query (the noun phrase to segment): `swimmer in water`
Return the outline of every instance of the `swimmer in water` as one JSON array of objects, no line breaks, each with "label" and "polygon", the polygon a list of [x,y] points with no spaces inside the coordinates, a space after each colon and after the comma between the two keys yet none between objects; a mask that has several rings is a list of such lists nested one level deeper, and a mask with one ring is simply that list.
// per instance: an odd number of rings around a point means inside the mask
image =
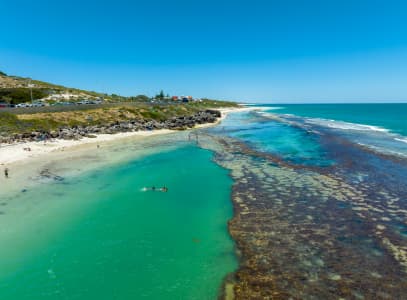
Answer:
[{"label": "swimmer in water", "polygon": [[5,178],[8,178],[9,176],[9,172],[8,168],[5,168],[4,172]]},{"label": "swimmer in water", "polygon": [[156,189],[156,187],[154,186],[150,187],[145,187],[144,186],[143,191],[155,191]]},{"label": "swimmer in water", "polygon": [[154,186],[150,187],[145,187],[141,190],[146,191],[158,191],[156,190],[163,192],[167,192],[168,190],[167,186],[166,188],[165,186],[158,189]]}]

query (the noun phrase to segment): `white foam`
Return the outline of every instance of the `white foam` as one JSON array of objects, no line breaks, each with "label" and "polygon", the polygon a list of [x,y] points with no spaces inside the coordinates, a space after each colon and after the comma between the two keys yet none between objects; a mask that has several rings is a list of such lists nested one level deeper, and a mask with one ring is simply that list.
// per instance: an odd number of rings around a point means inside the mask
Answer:
[{"label": "white foam", "polygon": [[271,110],[277,110],[285,108],[283,107],[275,107],[271,108],[267,107],[268,108],[262,107],[258,107],[257,113],[263,115],[275,116],[275,114],[268,111]]},{"label": "white foam", "polygon": [[377,146],[369,144],[365,144],[365,143],[358,142],[357,144],[358,144],[365,147],[369,148],[377,152],[394,155],[401,157],[407,157],[407,154],[402,152],[397,151],[390,149]]},{"label": "white foam", "polygon": [[395,140],[405,143],[407,143],[407,138],[394,138]]},{"label": "white foam", "polygon": [[263,116],[267,116],[275,118],[275,117],[286,116],[291,116],[287,114],[276,114],[271,112],[265,111],[258,111],[255,113],[260,114]]},{"label": "white foam", "polygon": [[312,124],[319,125],[331,128],[346,130],[365,131],[389,132],[387,129],[377,126],[361,124],[347,122],[341,121],[332,120],[316,118],[310,118],[305,120],[307,121],[305,122]]}]

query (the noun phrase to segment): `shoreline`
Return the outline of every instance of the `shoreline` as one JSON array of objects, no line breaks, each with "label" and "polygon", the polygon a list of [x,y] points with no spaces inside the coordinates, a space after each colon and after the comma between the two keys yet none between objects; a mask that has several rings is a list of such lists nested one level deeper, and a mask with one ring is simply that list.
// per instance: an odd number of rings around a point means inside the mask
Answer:
[{"label": "shoreline", "polygon": [[[113,134],[97,134],[95,138],[84,137],[78,140],[56,139],[44,142],[26,142],[10,144],[0,144],[0,166],[5,168],[16,163],[28,163],[33,158],[45,157],[52,153],[65,151],[69,151],[73,149],[88,147],[93,147],[103,143],[119,141],[123,139],[134,138],[146,138],[154,136],[178,132],[178,130],[168,129],[157,129],[153,130],[149,130],[122,132]],[[229,108],[219,109],[222,116],[212,123],[199,124],[188,130],[200,129],[217,125],[225,119],[229,113],[252,110],[258,109],[258,107],[242,107],[238,108]]]},{"label": "shoreline", "polygon": [[[61,152],[67,150],[75,149],[79,147],[93,146],[96,144],[109,142],[126,138],[137,137],[147,137],[175,132],[173,130],[161,129],[160,130],[148,131],[127,132],[112,134],[100,134],[93,138],[85,137],[79,140],[72,140],[56,139],[45,142],[26,142],[8,145],[0,145],[0,165],[5,166],[23,162],[28,160],[31,158],[37,158],[55,152]],[[31,149],[29,150],[23,150],[25,149]]]}]

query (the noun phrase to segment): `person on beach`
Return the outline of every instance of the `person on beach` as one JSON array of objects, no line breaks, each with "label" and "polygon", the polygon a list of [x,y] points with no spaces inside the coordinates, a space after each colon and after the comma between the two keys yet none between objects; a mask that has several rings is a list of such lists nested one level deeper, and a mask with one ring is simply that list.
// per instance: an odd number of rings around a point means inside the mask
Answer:
[{"label": "person on beach", "polygon": [[9,172],[8,168],[5,168],[4,171],[5,178],[8,178],[9,176]]},{"label": "person on beach", "polygon": [[167,192],[168,190],[168,188],[164,186],[165,187],[160,188],[160,191],[163,192]]}]

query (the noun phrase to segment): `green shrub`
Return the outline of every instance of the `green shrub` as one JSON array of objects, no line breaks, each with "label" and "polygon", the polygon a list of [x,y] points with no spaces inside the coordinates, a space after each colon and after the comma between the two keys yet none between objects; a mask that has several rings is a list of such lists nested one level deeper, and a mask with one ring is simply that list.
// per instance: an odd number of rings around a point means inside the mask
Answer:
[{"label": "green shrub", "polygon": [[16,115],[9,113],[4,112],[0,112],[0,133],[18,133],[36,131],[47,131],[58,128],[61,125],[57,122],[52,120],[46,119],[24,120],[19,120]]},{"label": "green shrub", "polygon": [[[21,103],[30,102],[31,100],[31,94],[30,89],[26,88],[3,88],[5,89],[0,89],[0,100],[2,99],[7,100],[12,104],[17,104]],[[46,89],[34,88],[32,90],[33,99],[40,99],[46,97],[48,94]]]}]

